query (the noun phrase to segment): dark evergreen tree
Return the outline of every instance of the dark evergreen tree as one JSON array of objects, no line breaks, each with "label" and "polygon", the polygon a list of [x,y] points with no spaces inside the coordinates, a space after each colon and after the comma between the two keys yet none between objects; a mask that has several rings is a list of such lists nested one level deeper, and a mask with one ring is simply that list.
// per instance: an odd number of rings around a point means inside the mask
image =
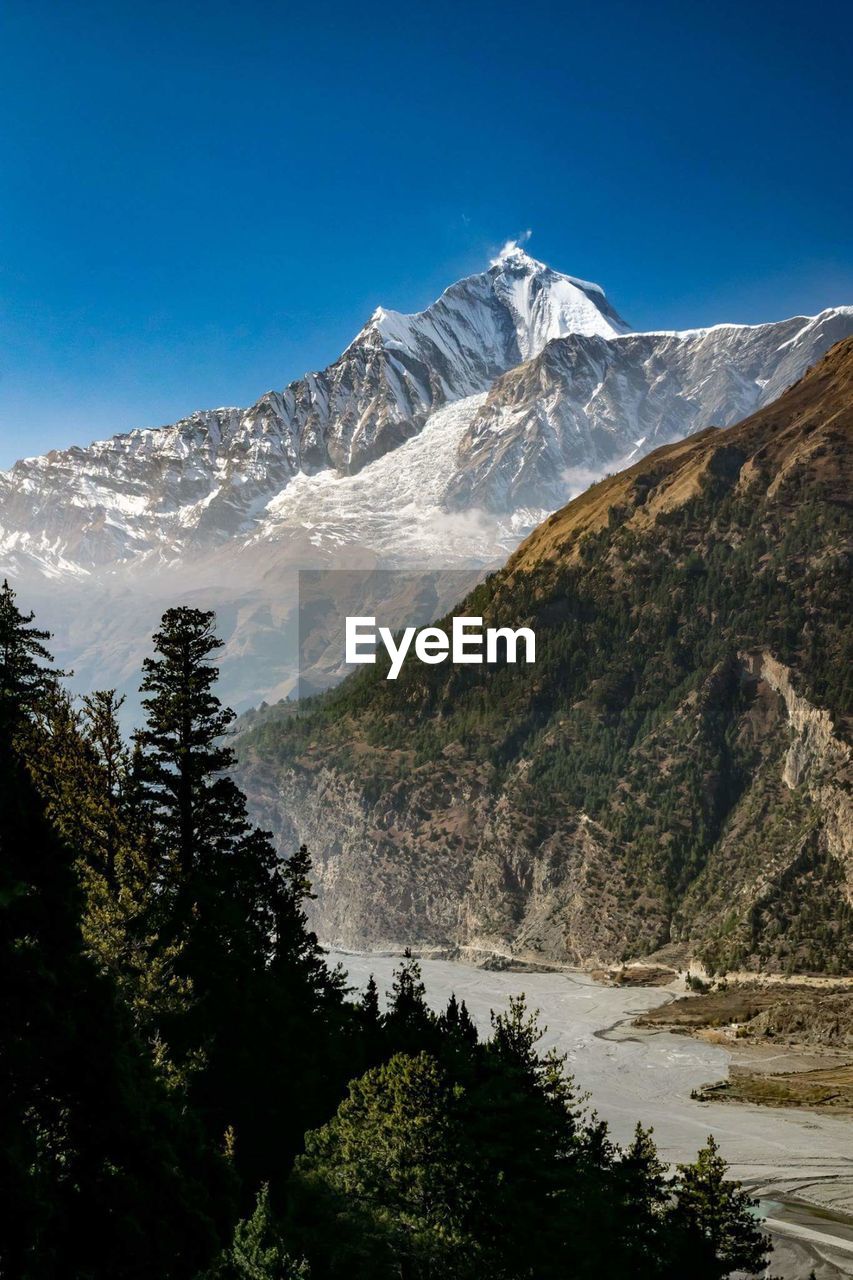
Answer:
[{"label": "dark evergreen tree", "polygon": [[388,1008],[388,1021],[400,1032],[407,1028],[416,1032],[431,1024],[433,1020],[425,1000],[426,991],[419,963],[414,959],[410,948],[406,948],[400,967],[394,972],[391,991],[387,992]]},{"label": "dark evergreen tree", "polygon": [[453,1033],[458,1030],[460,1019],[460,1013],[459,1004],[455,992],[451,992],[446,1009],[440,1018],[441,1027],[449,1032]]},{"label": "dark evergreen tree", "polygon": [[619,1222],[618,1239],[625,1243],[619,1260],[628,1273],[662,1277],[671,1272],[667,1263],[674,1232],[668,1213],[670,1195],[665,1166],[659,1157],[653,1141],[651,1129],[644,1129],[638,1122],[632,1141],[615,1167],[617,1181],[616,1206]]},{"label": "dark evergreen tree", "polygon": [[101,844],[100,857],[102,871],[110,886],[115,889],[118,881],[117,861],[121,847],[126,842],[127,818],[127,793],[130,771],[130,753],[121,733],[118,716],[125,699],[117,696],[115,689],[93,692],[83,698],[83,733],[98,767],[98,783],[96,794],[98,832]]},{"label": "dark evergreen tree", "polygon": [[252,1215],[236,1224],[232,1242],[212,1269],[207,1274],[204,1280],[309,1280],[311,1272],[306,1262],[295,1260],[285,1246],[281,1230],[271,1209],[269,1187],[265,1184],[260,1190]]},{"label": "dark evergreen tree", "polygon": [[459,1012],[458,1033],[462,1040],[472,1045],[478,1041],[478,1032],[475,1024],[468,1010],[466,1003],[463,998],[459,1008]]},{"label": "dark evergreen tree", "polygon": [[184,927],[194,909],[199,910],[206,878],[221,865],[220,855],[231,854],[248,828],[243,800],[226,770],[234,765],[234,752],[220,740],[233,719],[233,711],[223,708],[211,690],[219,673],[209,659],[223,644],[215,635],[213,613],[182,607],[167,611],[154,638],[156,657],[144,659],[142,689],[146,723],[134,738],[143,752],[143,770],[149,807],[155,821],[164,859],[163,886],[173,894],[174,928]]},{"label": "dark evergreen tree", "polygon": [[383,1041],[382,1056],[386,1059],[396,1052],[415,1054],[424,1050],[437,1054],[443,1037],[436,1017],[426,1003],[426,990],[419,963],[413,956],[410,949],[406,947],[400,966],[393,971],[391,988],[386,994],[386,1011],[382,1019]]},{"label": "dark evergreen tree", "polygon": [[54,689],[61,672],[49,670],[53,659],[46,646],[51,634],[34,626],[34,614],[22,614],[15,602],[17,597],[5,578],[0,593],[0,727],[13,727],[36,710],[45,696]]},{"label": "dark evergreen tree", "polygon": [[121,738],[116,716],[119,705],[109,690],[83,699],[83,712],[77,710],[68,694],[57,686],[41,697],[37,718],[28,722],[25,735],[19,731],[29,772],[44,803],[46,815],[75,856],[75,865],[85,898],[81,927],[86,947],[101,968],[110,974],[131,1010],[139,1032],[146,1040],[157,1036],[159,1015],[186,1006],[187,984],[174,967],[181,944],[160,936],[161,896],[151,834],[151,824],[133,775],[133,761]]},{"label": "dark evergreen tree", "polygon": [[464,1001],[460,1003],[457,999],[455,993],[451,993],[446,1010],[439,1016],[438,1025],[451,1042],[458,1043],[471,1047],[477,1043],[478,1039],[477,1029],[471,1018]]},{"label": "dark evergreen tree", "polygon": [[[84,908],[75,868],[76,856],[49,822],[26,765],[6,725],[0,732],[0,1059],[0,1188],[5,1224],[0,1237],[0,1272],[11,1280],[63,1280],[67,1277],[189,1277],[212,1255],[227,1206],[227,1170],[209,1151],[193,1119],[171,1103],[108,980],[85,952],[80,926]],[[11,707],[10,721],[21,725],[32,714],[35,679],[16,685],[19,705]]]},{"label": "dark evergreen tree", "polygon": [[136,734],[138,790],[150,828],[157,883],[158,947],[173,948],[175,974],[188,985],[189,1005],[161,1018],[158,1031],[213,1139],[231,1132],[235,1164],[249,1185],[283,1180],[304,1133],[338,1097],[345,1053],[336,1049],[337,1025],[343,1018],[340,980],[328,973],[314,935],[307,928],[303,901],[310,889],[310,859],[304,846],[287,862],[280,862],[269,837],[249,824],[244,796],[226,771],[234,765],[234,753],[221,739],[233,717],[212,693],[217,672],[210,660],[220,646],[211,613],[179,607],[167,612],[154,639],[156,656],[145,661],[143,686],[146,725]]},{"label": "dark evergreen tree", "polygon": [[690,1274],[698,1280],[721,1280],[736,1271],[756,1276],[768,1266],[770,1241],[762,1231],[753,1211],[757,1203],[743,1189],[740,1183],[727,1178],[728,1169],[713,1135],[709,1135],[707,1143],[692,1164],[679,1165],[674,1185],[675,1201],[670,1220],[682,1244],[684,1265],[689,1262]]},{"label": "dark evergreen tree", "polygon": [[374,975],[370,974],[367,984],[360,1000],[360,1006],[365,1024],[374,1027],[378,1027],[380,1019],[380,1010],[378,988]]}]

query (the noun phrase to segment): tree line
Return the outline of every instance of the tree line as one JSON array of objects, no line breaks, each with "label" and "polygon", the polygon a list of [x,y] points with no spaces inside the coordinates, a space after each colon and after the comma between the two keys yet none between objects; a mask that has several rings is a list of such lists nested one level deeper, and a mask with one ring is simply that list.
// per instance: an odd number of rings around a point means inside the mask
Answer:
[{"label": "tree line", "polygon": [[669,1173],[643,1128],[621,1149],[578,1096],[558,1054],[540,1052],[537,1020],[521,997],[494,1018],[485,1039],[455,996],[438,1015],[429,1008],[418,962],[407,953],[383,1002],[373,979],[359,997],[327,960],[307,922],[311,862],[305,847],[280,860],[268,835],[251,824],[244,797],[230,775],[235,759],[226,737],[232,715],[215,696],[217,638],[212,613],[179,607],[165,613],[142,671],[144,722],[128,742],[119,728],[120,700],[108,689],[74,700],[53,666],[46,635],[4,582],[0,595],[0,1178],[6,1226],[0,1233],[0,1275],[16,1280],[466,1280],[590,1280],[595,1277],[716,1280],[736,1270],[759,1274],[768,1250],[745,1191],[732,1181],[712,1139],[690,1164]]}]

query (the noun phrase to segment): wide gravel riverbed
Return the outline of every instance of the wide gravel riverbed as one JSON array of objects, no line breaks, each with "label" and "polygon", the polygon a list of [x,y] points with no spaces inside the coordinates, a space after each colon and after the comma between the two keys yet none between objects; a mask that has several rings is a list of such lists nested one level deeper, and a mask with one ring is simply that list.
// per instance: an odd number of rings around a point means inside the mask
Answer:
[{"label": "wide gravel riverbed", "polygon": [[[464,1001],[482,1033],[488,1034],[491,1010],[505,1009],[510,996],[524,992],[547,1030],[541,1044],[563,1052],[580,1091],[590,1094],[590,1104],[609,1125],[616,1141],[627,1142],[637,1121],[653,1127],[659,1151],[669,1163],[690,1160],[710,1132],[714,1134],[735,1175],[759,1195],[775,1244],[771,1273],[786,1280],[804,1280],[814,1268],[818,1280],[853,1275],[853,1121],[809,1112],[720,1103],[699,1103],[690,1098],[691,1089],[725,1077],[730,1059],[726,1050],[682,1035],[637,1029],[630,1024],[637,1015],[672,998],[664,989],[602,986],[583,973],[520,973],[487,971],[447,960],[420,960],[430,1006],[440,1010],[453,990]],[[361,989],[373,972],[382,995],[389,987],[400,957],[375,954],[367,956],[330,952],[329,960],[346,968],[351,986]]]}]

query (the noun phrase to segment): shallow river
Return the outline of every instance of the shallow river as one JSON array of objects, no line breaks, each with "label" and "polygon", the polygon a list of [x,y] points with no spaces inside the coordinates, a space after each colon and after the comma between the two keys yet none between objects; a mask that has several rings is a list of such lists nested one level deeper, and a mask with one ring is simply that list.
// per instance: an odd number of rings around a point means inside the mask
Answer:
[{"label": "shallow river", "polygon": [[[510,996],[524,992],[547,1030],[540,1045],[567,1055],[567,1068],[618,1141],[627,1142],[637,1121],[652,1127],[661,1156],[670,1162],[691,1160],[709,1133],[714,1133],[735,1175],[758,1194],[775,1242],[772,1274],[785,1280],[805,1280],[813,1267],[818,1280],[853,1275],[853,1121],[807,1112],[720,1103],[698,1103],[689,1097],[693,1088],[725,1077],[730,1057],[725,1050],[685,1036],[633,1028],[632,1018],[672,997],[660,988],[605,987],[581,973],[522,973],[492,972],[449,961],[421,960],[429,1005],[441,1009],[453,990],[464,1001],[482,1033],[488,1033],[491,1009],[504,1010]],[[361,988],[373,972],[382,994],[389,988],[398,957],[378,955],[364,956],[331,952],[329,961],[343,964],[354,987]]]}]

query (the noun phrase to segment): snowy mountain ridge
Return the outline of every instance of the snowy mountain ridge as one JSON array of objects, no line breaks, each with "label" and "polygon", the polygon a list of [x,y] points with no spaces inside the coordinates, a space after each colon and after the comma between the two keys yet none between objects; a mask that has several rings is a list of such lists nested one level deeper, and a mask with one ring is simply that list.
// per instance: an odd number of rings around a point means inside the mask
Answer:
[{"label": "snowy mountain ridge", "polygon": [[14,572],[87,572],[157,550],[166,558],[240,534],[263,506],[299,474],[310,476],[328,469],[351,475],[419,432],[432,409],[487,390],[495,378],[541,350],[552,338],[573,332],[608,337],[628,331],[599,288],[563,276],[519,251],[481,273],[459,281],[423,312],[408,316],[379,308],[334,365],[267,394],[246,411],[230,407],[197,412],[168,427],[138,430],[18,462],[0,477],[0,558]]},{"label": "snowy mountain ridge", "polygon": [[[57,636],[58,657],[85,681],[127,687],[159,610],[182,599],[217,609],[226,641],[224,695],[240,708],[288,685],[291,657],[283,654],[281,636],[291,614],[296,568],[358,566],[470,568],[501,563],[530,528],[606,471],[707,425],[728,426],[773,400],[840,339],[853,333],[853,307],[759,325],[721,325],[678,332],[632,332],[598,285],[561,274],[511,244],[484,271],[456,282],[424,311],[409,316],[379,307],[334,364],[266,394],[247,410],[231,407],[199,411],[167,427],[139,430],[21,461],[0,476],[0,573],[12,578]],[[88,623],[94,598],[110,626],[92,637]]]}]

